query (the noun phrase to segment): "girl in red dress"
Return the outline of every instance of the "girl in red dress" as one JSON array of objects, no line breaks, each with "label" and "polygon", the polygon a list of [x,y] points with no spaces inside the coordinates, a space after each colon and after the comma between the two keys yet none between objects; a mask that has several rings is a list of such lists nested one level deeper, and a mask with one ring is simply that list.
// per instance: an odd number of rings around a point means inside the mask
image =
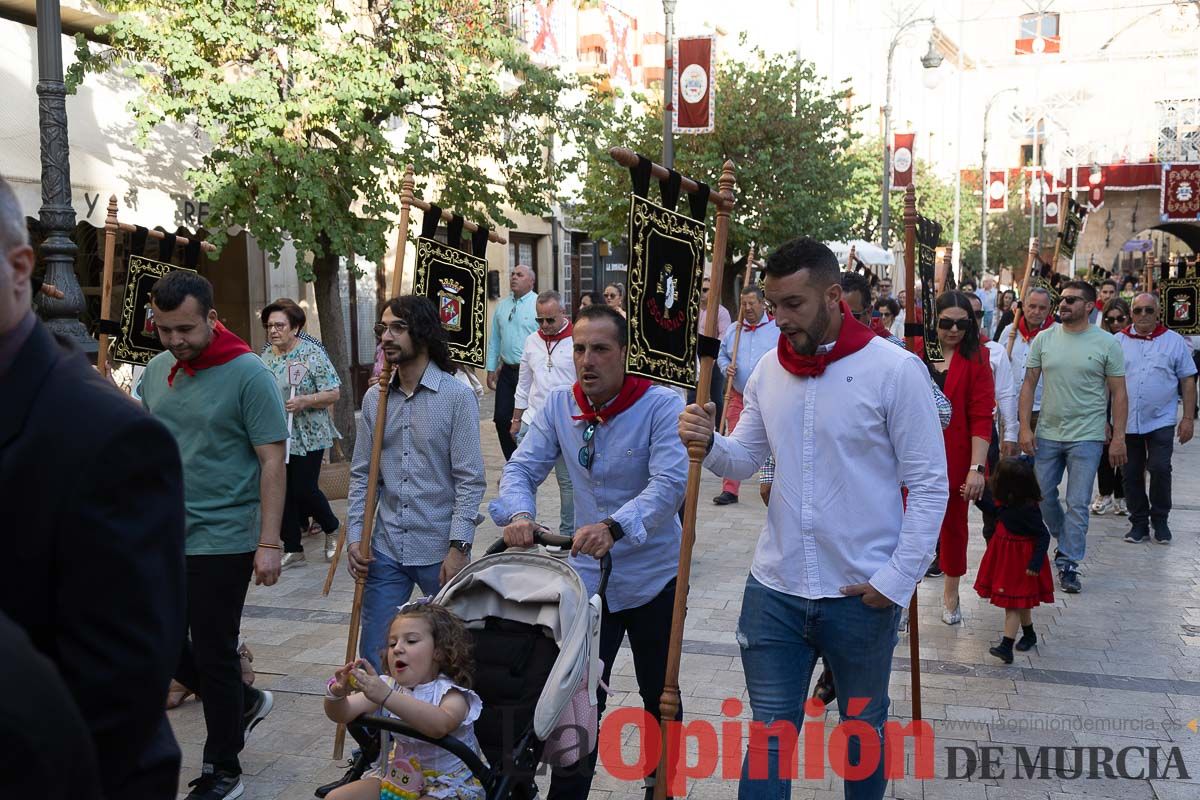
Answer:
[{"label": "girl in red dress", "polygon": [[1040,511],[1041,494],[1031,460],[1023,457],[1001,459],[992,478],[992,502],[981,500],[976,505],[983,511],[997,515],[997,526],[981,562],[975,585],[978,594],[996,606],[1005,609],[1004,636],[999,644],[990,648],[989,653],[1011,665],[1018,624],[1022,627],[1022,635],[1015,645],[1017,651],[1027,651],[1038,642],[1031,622],[1031,609],[1042,603],[1054,603],[1053,580],[1047,555],[1050,537]]}]

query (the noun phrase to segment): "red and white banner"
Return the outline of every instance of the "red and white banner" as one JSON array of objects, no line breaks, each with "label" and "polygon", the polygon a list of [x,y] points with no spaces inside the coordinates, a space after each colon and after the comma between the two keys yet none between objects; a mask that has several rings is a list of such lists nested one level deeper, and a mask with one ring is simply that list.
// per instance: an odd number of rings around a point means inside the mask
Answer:
[{"label": "red and white banner", "polygon": [[1162,171],[1160,203],[1160,222],[1183,221],[1194,221],[1200,219],[1200,164],[1164,164]]},{"label": "red and white banner", "polygon": [[1054,178],[1050,177],[1048,181],[1049,191],[1042,199],[1043,205],[1043,225],[1056,227],[1060,225],[1061,210],[1060,206],[1061,198],[1057,191]]},{"label": "red and white banner", "polygon": [[1060,52],[1061,46],[1060,36],[1039,37],[1022,38],[1015,41],[1015,55],[1048,54],[1055,54]]},{"label": "red and white banner", "polygon": [[914,167],[915,160],[913,151],[915,139],[915,133],[896,133],[894,139],[891,161],[892,170],[891,185],[892,190],[903,190],[913,183]]},{"label": "red and white banner", "polygon": [[1094,213],[1103,206],[1105,193],[1105,184],[1102,177],[1101,180],[1095,183],[1088,184],[1088,197],[1087,206],[1089,213]]},{"label": "red and white banner", "polygon": [[1007,170],[997,170],[988,172],[987,197],[987,207],[989,212],[994,211],[1003,212],[1007,210],[1008,191]]},{"label": "red and white banner", "polygon": [[674,130],[678,133],[709,133],[714,127],[715,88],[713,64],[715,45],[715,36],[677,38],[674,48],[674,79],[673,102]]},{"label": "red and white banner", "polygon": [[555,0],[544,0],[526,5],[524,18],[526,30],[526,39],[529,43],[529,49],[538,63],[555,63],[563,56],[559,38],[564,36],[562,3]]},{"label": "red and white banner", "polygon": [[637,37],[637,26],[636,19],[610,4],[603,4],[605,20],[604,34],[610,79],[613,83],[634,84],[634,68]]}]

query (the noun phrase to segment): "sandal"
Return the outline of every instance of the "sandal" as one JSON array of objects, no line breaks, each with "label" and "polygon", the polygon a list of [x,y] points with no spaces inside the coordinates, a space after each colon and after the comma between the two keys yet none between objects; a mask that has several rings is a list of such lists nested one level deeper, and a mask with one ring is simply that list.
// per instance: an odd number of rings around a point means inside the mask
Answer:
[{"label": "sandal", "polygon": [[246,644],[242,643],[238,649],[238,653],[240,657],[242,681],[244,685],[249,686],[253,685],[255,678],[255,673],[252,664],[254,657]]},{"label": "sandal", "polygon": [[189,697],[195,693],[179,682],[172,680],[168,691],[165,708],[168,709],[174,709],[181,705]]}]

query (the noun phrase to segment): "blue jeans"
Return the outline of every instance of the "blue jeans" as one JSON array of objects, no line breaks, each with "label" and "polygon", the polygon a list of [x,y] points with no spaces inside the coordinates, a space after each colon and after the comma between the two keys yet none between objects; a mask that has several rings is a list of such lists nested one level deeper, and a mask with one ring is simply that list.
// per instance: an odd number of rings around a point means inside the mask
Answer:
[{"label": "blue jeans", "polygon": [[[883,729],[889,706],[888,685],[901,608],[894,606],[880,610],[865,605],[859,597],[832,598],[809,600],[768,589],[750,575],[746,584],[737,633],[754,722],[785,722],[802,731],[804,705],[816,659],[822,655],[833,672],[841,720],[863,720],[879,733],[879,752],[883,754]],[[778,737],[754,737],[752,733],[744,762],[738,800],[786,800],[791,794],[791,780],[780,776]],[[882,754],[874,772],[864,780],[844,782],[846,800],[879,800],[887,787]],[[847,753],[850,764],[859,764],[860,741],[851,737]],[[848,714],[847,703],[853,698],[864,698],[869,701],[859,714]],[[751,780],[751,769],[760,774],[765,759],[767,775]],[[821,766],[828,771],[833,762]]]},{"label": "blue jeans", "polygon": [[434,595],[439,589],[441,562],[425,566],[405,566],[382,554],[377,550],[373,550],[368,576],[364,587],[362,611],[362,627],[359,650],[361,657],[367,660],[377,671],[381,671],[381,656],[387,644],[388,628],[397,611],[397,607],[407,602],[416,583],[425,595]]},{"label": "blue jeans", "polygon": [[[1056,569],[1076,572],[1085,555],[1091,493],[1104,447],[1103,441],[1062,442],[1036,437],[1035,471],[1043,498],[1041,510],[1044,521],[1050,533],[1057,541],[1057,554],[1054,560]],[[1066,515],[1059,500],[1059,486],[1065,470],[1067,474]]]},{"label": "blue jeans", "polygon": [[[560,456],[554,467],[554,472],[559,489],[560,507],[560,536],[574,537],[575,530],[573,491],[573,486],[564,459]],[[529,427],[527,423],[522,422],[516,440],[519,444],[524,438]]]}]

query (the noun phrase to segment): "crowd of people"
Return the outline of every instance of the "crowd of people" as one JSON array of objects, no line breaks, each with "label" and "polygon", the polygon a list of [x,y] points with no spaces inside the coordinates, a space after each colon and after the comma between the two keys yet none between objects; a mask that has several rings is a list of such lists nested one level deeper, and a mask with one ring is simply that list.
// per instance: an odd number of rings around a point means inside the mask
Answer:
[{"label": "crowd of people", "polygon": [[[495,392],[494,429],[506,462],[487,512],[508,547],[532,547],[539,529],[537,489],[554,471],[560,503],[557,530],[571,539],[569,562],[592,593],[600,584],[599,558],[613,556],[598,632],[603,684],[627,636],[643,708],[659,720],[672,621],[689,447],[705,449],[704,468],[723,480],[715,505],[740,503],[740,482],[757,476],[767,512],[745,587],[736,633],[754,720],[801,722],[818,658],[825,664],[815,695],[883,736],[893,651],[918,582],[942,579],[944,624],[962,623],[961,578],[968,573],[969,505],[983,511],[986,548],[973,588],[1006,612],[993,655],[1006,662],[1038,645],[1031,609],[1055,598],[1051,560],[1062,592],[1080,592],[1089,515],[1128,509],[1130,542],[1171,542],[1171,452],[1192,438],[1197,370],[1189,342],[1163,326],[1157,296],[1067,281],[1055,309],[1046,289],[1032,288],[1019,304],[987,278],[979,291],[943,291],[932,309],[938,341],[906,346],[903,305],[888,282],[845,271],[827,246],[801,236],[770,251],[762,283],[737,287],[738,315],[719,305],[714,326],[720,345],[706,406],[626,371],[628,326],[620,283],[585,298],[572,316],[558,292],[537,290],[533,269],[515,264],[487,340],[487,386]],[[208,736],[190,800],[238,798],[246,737],[272,711],[274,697],[244,680],[238,630],[249,583],[274,585],[284,569],[303,563],[302,532],[319,532],[328,558],[342,526],[317,484],[324,455],[340,437],[328,412],[343,390],[324,348],[306,333],[304,309],[283,297],[261,310],[268,347],[259,355],[220,323],[209,282],[191,271],[169,272],[150,292],[163,352],[149,361],[132,402],[76,353],[58,343],[31,311],[34,258],[12,190],[0,180],[0,373],[11,387],[0,427],[0,476],[24,498],[16,523],[42,535],[7,561],[0,596],[0,637],[13,661],[47,671],[45,707],[64,708],[53,745],[22,738],[46,766],[70,761],[72,771],[21,770],[31,797],[174,796],[181,757],[162,708],[170,688],[199,696]],[[326,686],[325,714],[349,724],[367,710],[401,718],[427,738],[453,734],[476,753],[481,700],[472,687],[469,635],[455,615],[427,600],[470,563],[486,487],[477,393],[449,350],[434,302],[408,294],[385,302],[375,329],[390,382],[364,395],[351,462],[345,537],[348,570],[363,586],[359,658],[337,669]],[[371,754],[317,794],[340,800],[386,796],[481,798],[484,790],[459,758],[409,736],[367,741],[352,731]],[[739,797],[789,796],[780,738],[750,739]],[[596,750],[552,770],[551,800],[586,799],[597,765]],[[845,781],[847,798],[882,798],[886,783],[883,759],[868,776]],[[362,548],[372,450],[381,451],[371,548]],[[26,719],[29,700],[9,692],[4,717]],[[855,766],[870,748],[852,736],[845,758]],[[387,396],[382,442],[374,442],[382,392]],[[74,483],[68,503],[54,495],[65,477]]]}]

